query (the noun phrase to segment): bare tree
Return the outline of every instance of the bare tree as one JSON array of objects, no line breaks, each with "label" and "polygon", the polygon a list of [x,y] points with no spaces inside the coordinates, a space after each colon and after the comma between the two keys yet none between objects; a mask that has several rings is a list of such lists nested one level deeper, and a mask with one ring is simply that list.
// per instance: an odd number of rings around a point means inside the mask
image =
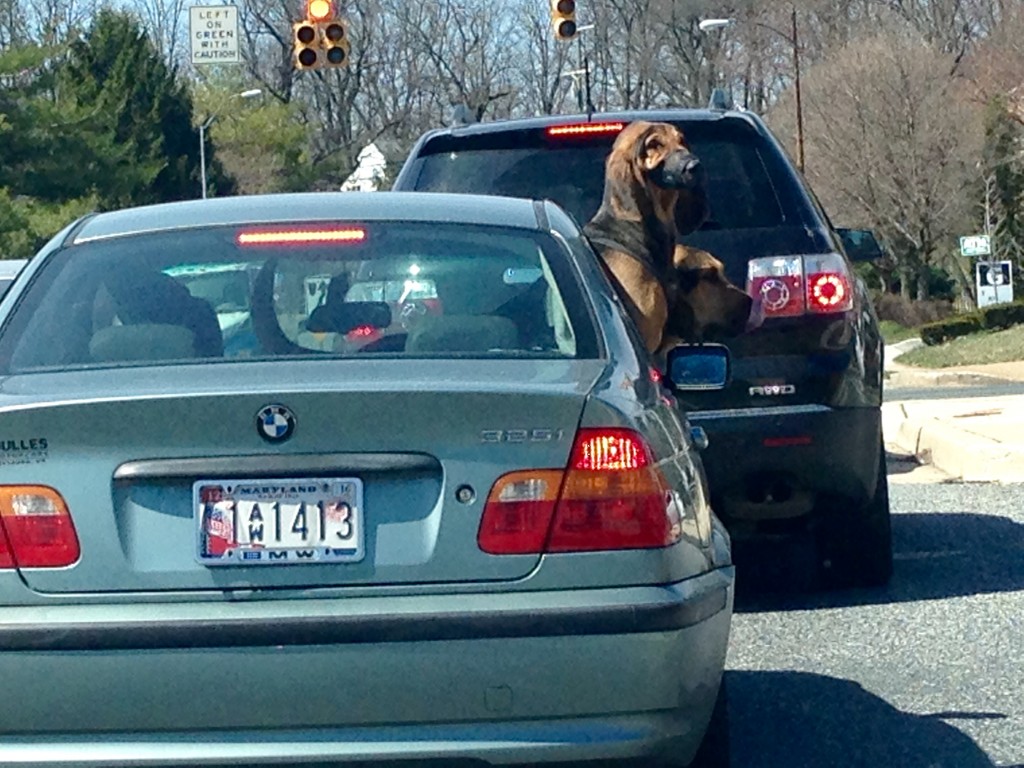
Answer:
[{"label": "bare tree", "polygon": [[184,55],[187,44],[188,23],[185,15],[186,5],[185,0],[136,0],[136,7],[141,21],[148,31],[151,39],[163,57],[172,65],[179,62],[179,57]]},{"label": "bare tree", "polygon": [[[871,223],[883,232],[894,248],[904,295],[909,296],[913,285],[918,298],[927,298],[930,267],[941,266],[952,250],[952,244],[969,219],[970,204],[963,192],[974,175],[974,166],[980,156],[983,132],[981,115],[967,100],[959,81],[946,75],[955,56],[931,45],[918,34],[904,27],[891,29],[847,45],[831,60],[812,68],[805,80],[809,178],[831,212],[844,219]],[[772,123],[785,135],[791,112],[784,100],[772,114]]]}]

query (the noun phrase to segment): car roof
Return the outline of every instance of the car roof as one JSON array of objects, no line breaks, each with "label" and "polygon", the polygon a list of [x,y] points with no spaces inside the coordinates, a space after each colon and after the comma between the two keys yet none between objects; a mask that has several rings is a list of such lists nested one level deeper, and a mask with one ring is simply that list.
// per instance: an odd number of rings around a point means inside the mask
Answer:
[{"label": "car roof", "polygon": [[431,130],[427,136],[432,137],[442,135],[463,136],[505,132],[505,131],[537,129],[557,125],[595,123],[614,121],[630,122],[641,120],[656,122],[686,121],[691,122],[711,122],[741,120],[755,127],[759,127],[759,122],[753,114],[745,111],[685,108],[665,108],[663,109],[596,112],[592,114],[552,115],[483,122]]},{"label": "car roof", "polygon": [[130,208],[97,214],[85,219],[73,230],[65,244],[75,244],[130,235],[182,229],[234,225],[347,220],[368,222],[381,221],[402,221],[502,226],[538,230],[540,226],[533,201],[495,196],[402,192],[322,192],[243,196],[177,202]]}]

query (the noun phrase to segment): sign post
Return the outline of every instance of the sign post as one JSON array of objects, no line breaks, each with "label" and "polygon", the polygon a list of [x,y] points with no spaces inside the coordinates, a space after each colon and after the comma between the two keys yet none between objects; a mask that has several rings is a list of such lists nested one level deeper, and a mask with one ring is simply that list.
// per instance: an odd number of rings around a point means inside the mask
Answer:
[{"label": "sign post", "polygon": [[232,5],[212,5],[208,6],[192,6],[189,10],[189,32],[191,48],[191,60],[193,65],[210,64],[233,64],[240,63],[238,8]]}]

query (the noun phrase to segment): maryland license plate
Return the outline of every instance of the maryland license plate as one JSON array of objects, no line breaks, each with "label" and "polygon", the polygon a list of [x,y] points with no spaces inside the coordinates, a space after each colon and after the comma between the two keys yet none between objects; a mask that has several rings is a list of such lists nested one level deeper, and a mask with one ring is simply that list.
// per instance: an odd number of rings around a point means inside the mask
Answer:
[{"label": "maryland license plate", "polygon": [[362,481],[357,478],[316,478],[312,479],[204,480],[194,483],[193,494],[197,535],[198,561],[206,565],[276,565],[353,562],[364,558],[364,523],[362,503]]}]

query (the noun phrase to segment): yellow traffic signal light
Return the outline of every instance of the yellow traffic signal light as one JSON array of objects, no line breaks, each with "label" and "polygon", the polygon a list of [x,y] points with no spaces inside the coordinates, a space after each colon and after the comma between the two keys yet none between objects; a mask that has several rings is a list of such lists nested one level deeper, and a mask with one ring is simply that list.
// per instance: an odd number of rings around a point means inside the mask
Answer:
[{"label": "yellow traffic signal light", "polygon": [[575,0],[550,0],[551,22],[556,39],[566,41],[571,40],[577,35],[577,24],[575,19],[576,5]]},{"label": "yellow traffic signal light", "polygon": [[322,45],[325,62],[326,67],[340,67],[348,65],[350,50],[350,45],[347,22],[341,19],[336,19],[321,23],[322,39]]},{"label": "yellow traffic signal light", "polygon": [[306,17],[307,21],[320,22],[330,19],[333,15],[333,7],[330,0],[306,0]]},{"label": "yellow traffic signal light", "polygon": [[299,70],[315,69],[320,65],[319,32],[315,23],[307,21],[293,23],[293,37],[294,59],[295,68]]}]

